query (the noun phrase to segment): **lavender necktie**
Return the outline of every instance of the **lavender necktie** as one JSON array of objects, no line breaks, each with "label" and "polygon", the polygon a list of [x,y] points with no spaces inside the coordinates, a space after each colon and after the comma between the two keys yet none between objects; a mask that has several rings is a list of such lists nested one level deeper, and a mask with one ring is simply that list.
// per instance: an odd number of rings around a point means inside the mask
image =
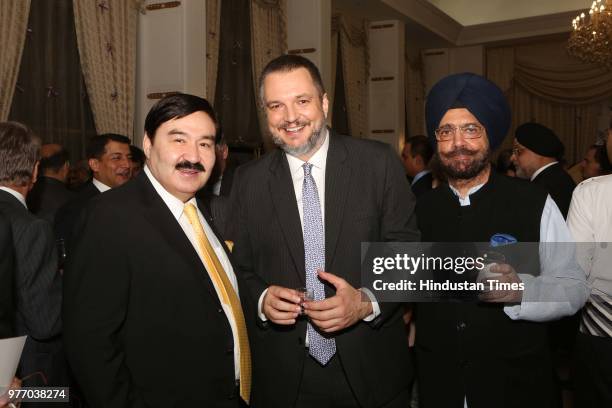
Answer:
[{"label": "lavender necktie", "polygon": [[[304,179],[302,192],[303,210],[303,231],[306,277],[306,286],[313,291],[315,301],[325,299],[324,285],[317,277],[317,270],[325,270],[325,238],[320,203],[316,185],[311,173],[312,164],[305,162],[303,166],[304,174]],[[309,345],[309,354],[317,360],[320,364],[325,365],[332,358],[336,351],[335,339],[322,336],[309,322],[307,330]]]}]

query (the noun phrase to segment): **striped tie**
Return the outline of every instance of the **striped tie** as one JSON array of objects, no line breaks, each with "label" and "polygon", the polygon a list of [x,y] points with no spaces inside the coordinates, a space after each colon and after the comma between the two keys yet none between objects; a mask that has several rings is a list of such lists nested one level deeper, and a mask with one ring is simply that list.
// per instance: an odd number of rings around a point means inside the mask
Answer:
[{"label": "striped tie", "polygon": [[612,297],[605,295],[596,295],[592,294],[585,306],[582,313],[581,326],[581,331],[600,337],[612,337]]},{"label": "striped tie", "polygon": [[231,309],[237,331],[239,342],[240,366],[240,395],[245,402],[249,402],[251,387],[251,357],[245,320],[239,297],[227,276],[201,225],[195,206],[192,204],[186,204],[184,208],[184,212],[195,233],[197,242],[204,259],[206,268],[211,279],[215,284],[221,294],[223,304],[228,305]]}]

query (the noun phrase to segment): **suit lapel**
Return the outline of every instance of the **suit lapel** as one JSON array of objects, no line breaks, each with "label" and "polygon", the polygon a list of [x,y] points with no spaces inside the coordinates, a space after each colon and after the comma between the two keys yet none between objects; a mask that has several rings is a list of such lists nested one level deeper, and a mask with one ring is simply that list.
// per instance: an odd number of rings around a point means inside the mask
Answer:
[{"label": "suit lapel", "polygon": [[295,193],[288,163],[284,153],[280,150],[274,153],[276,155],[270,166],[270,170],[272,175],[268,182],[268,186],[273,203],[275,212],[284,235],[290,253],[295,265],[300,280],[305,286],[305,272],[304,251],[303,236],[299,213],[297,206]]},{"label": "suit lapel", "polygon": [[325,185],[325,249],[326,271],[329,271],[334,255],[339,236],[345,210],[345,205],[350,184],[351,170],[347,162],[347,151],[342,139],[330,130],[329,136],[330,140],[326,163]]},{"label": "suit lapel", "polygon": [[144,172],[139,177],[144,205],[143,214],[154,228],[158,229],[168,245],[188,263],[191,271],[202,285],[203,289],[209,292],[215,303],[220,306],[218,296],[199,256],[181,227],[159,195],[157,193]]}]

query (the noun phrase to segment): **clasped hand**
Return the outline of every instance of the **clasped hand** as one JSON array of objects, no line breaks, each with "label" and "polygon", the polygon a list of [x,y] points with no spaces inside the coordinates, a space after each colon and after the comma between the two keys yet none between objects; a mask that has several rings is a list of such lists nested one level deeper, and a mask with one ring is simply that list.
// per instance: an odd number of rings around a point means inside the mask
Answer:
[{"label": "clasped hand", "polygon": [[[319,301],[307,301],[303,303],[304,312],[311,322],[322,331],[328,333],[336,332],[351,326],[372,313],[372,305],[369,299],[362,291],[354,288],[345,280],[333,274],[318,270],[318,275],[321,280],[328,282],[336,288],[336,295]],[[294,325],[301,311],[301,298],[296,290],[277,286],[270,286],[263,300],[262,311],[267,318],[274,323],[281,325]]]}]

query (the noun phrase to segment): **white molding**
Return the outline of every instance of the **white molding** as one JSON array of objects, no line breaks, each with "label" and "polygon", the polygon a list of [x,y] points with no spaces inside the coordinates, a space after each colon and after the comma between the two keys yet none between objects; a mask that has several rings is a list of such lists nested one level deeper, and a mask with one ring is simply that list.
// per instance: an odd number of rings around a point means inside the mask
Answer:
[{"label": "white molding", "polygon": [[463,28],[463,26],[432,4],[425,0],[380,0],[385,4],[424,27],[446,40],[454,44],[456,43]]},{"label": "white molding", "polygon": [[573,11],[518,19],[463,27],[459,36],[455,44],[460,46],[486,43],[506,40],[523,38],[567,32],[571,31],[571,21],[580,11]]}]

